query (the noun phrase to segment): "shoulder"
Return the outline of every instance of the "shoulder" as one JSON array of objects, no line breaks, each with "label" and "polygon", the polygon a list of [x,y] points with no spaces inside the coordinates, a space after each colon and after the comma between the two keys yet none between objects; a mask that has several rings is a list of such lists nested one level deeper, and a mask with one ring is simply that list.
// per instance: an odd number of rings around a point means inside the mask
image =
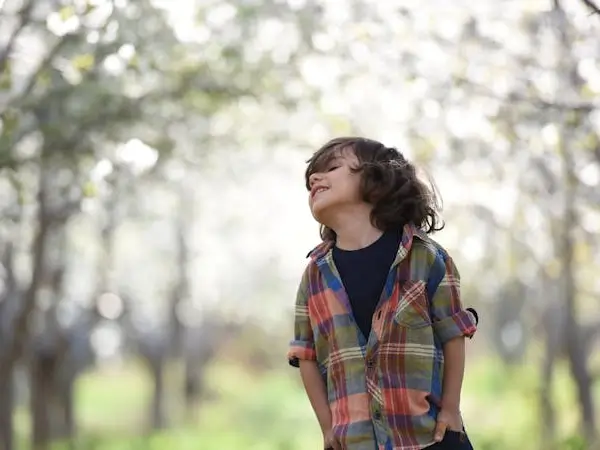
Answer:
[{"label": "shoulder", "polygon": [[309,251],[305,258],[311,258],[311,261],[315,261],[323,256],[328,253],[328,251],[332,248],[334,243],[331,241],[323,241],[315,247]]},{"label": "shoulder", "polygon": [[411,265],[416,265],[416,273],[420,273],[423,279],[428,280],[432,287],[437,285],[443,278],[451,275],[454,280],[460,280],[460,273],[448,251],[443,246],[433,239],[426,233],[419,231],[414,237],[411,250]]},{"label": "shoulder", "polygon": [[419,231],[414,234],[411,250],[412,255],[419,258],[429,266],[445,266],[450,256],[446,249],[440,244],[424,232]]},{"label": "shoulder", "polygon": [[308,294],[311,290],[311,286],[313,286],[315,281],[315,276],[318,276],[319,270],[317,260],[314,253],[316,249],[310,252],[307,256],[308,260],[302,273],[299,286],[301,290]]},{"label": "shoulder", "polygon": [[308,281],[311,275],[318,271],[318,266],[316,260],[315,260],[311,258],[307,262],[303,272],[302,279],[304,281]]}]

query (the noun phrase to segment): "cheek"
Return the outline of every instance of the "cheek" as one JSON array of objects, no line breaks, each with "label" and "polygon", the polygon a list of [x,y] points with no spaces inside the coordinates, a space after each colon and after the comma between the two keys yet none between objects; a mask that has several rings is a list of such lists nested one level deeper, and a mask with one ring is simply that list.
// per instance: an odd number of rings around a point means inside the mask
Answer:
[{"label": "cheek", "polygon": [[352,196],[357,198],[360,197],[360,190],[361,192],[360,183],[360,176],[356,176],[350,179],[349,179],[347,184],[346,189]]},{"label": "cheek", "polygon": [[310,195],[310,193],[309,191],[307,198],[307,202],[310,209],[312,209],[315,203],[316,199]]}]

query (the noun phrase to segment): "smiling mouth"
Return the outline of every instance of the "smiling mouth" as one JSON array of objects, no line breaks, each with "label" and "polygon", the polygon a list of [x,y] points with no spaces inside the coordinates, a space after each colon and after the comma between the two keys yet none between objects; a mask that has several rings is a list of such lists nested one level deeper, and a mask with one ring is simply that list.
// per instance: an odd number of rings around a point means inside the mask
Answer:
[{"label": "smiling mouth", "polygon": [[325,191],[329,189],[330,188],[323,187],[319,187],[313,191],[312,195],[313,199],[317,194]]}]

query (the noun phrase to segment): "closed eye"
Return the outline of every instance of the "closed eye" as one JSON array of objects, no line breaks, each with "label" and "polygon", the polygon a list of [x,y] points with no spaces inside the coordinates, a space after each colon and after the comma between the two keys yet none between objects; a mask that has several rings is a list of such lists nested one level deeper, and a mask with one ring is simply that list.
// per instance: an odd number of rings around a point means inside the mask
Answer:
[{"label": "closed eye", "polygon": [[328,168],[327,172],[330,172],[335,170],[339,168],[341,166],[333,166],[329,168]]}]

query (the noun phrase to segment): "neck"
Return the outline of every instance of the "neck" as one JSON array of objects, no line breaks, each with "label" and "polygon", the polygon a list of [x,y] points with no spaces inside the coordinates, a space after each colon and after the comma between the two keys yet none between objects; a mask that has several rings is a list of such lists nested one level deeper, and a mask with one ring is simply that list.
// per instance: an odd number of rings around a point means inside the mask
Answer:
[{"label": "neck", "polygon": [[329,227],[337,234],[336,246],[343,250],[357,250],[369,246],[382,236],[383,231],[373,226],[370,219],[371,208],[365,208],[365,211],[353,209],[352,213],[342,214],[337,219],[335,224]]}]

